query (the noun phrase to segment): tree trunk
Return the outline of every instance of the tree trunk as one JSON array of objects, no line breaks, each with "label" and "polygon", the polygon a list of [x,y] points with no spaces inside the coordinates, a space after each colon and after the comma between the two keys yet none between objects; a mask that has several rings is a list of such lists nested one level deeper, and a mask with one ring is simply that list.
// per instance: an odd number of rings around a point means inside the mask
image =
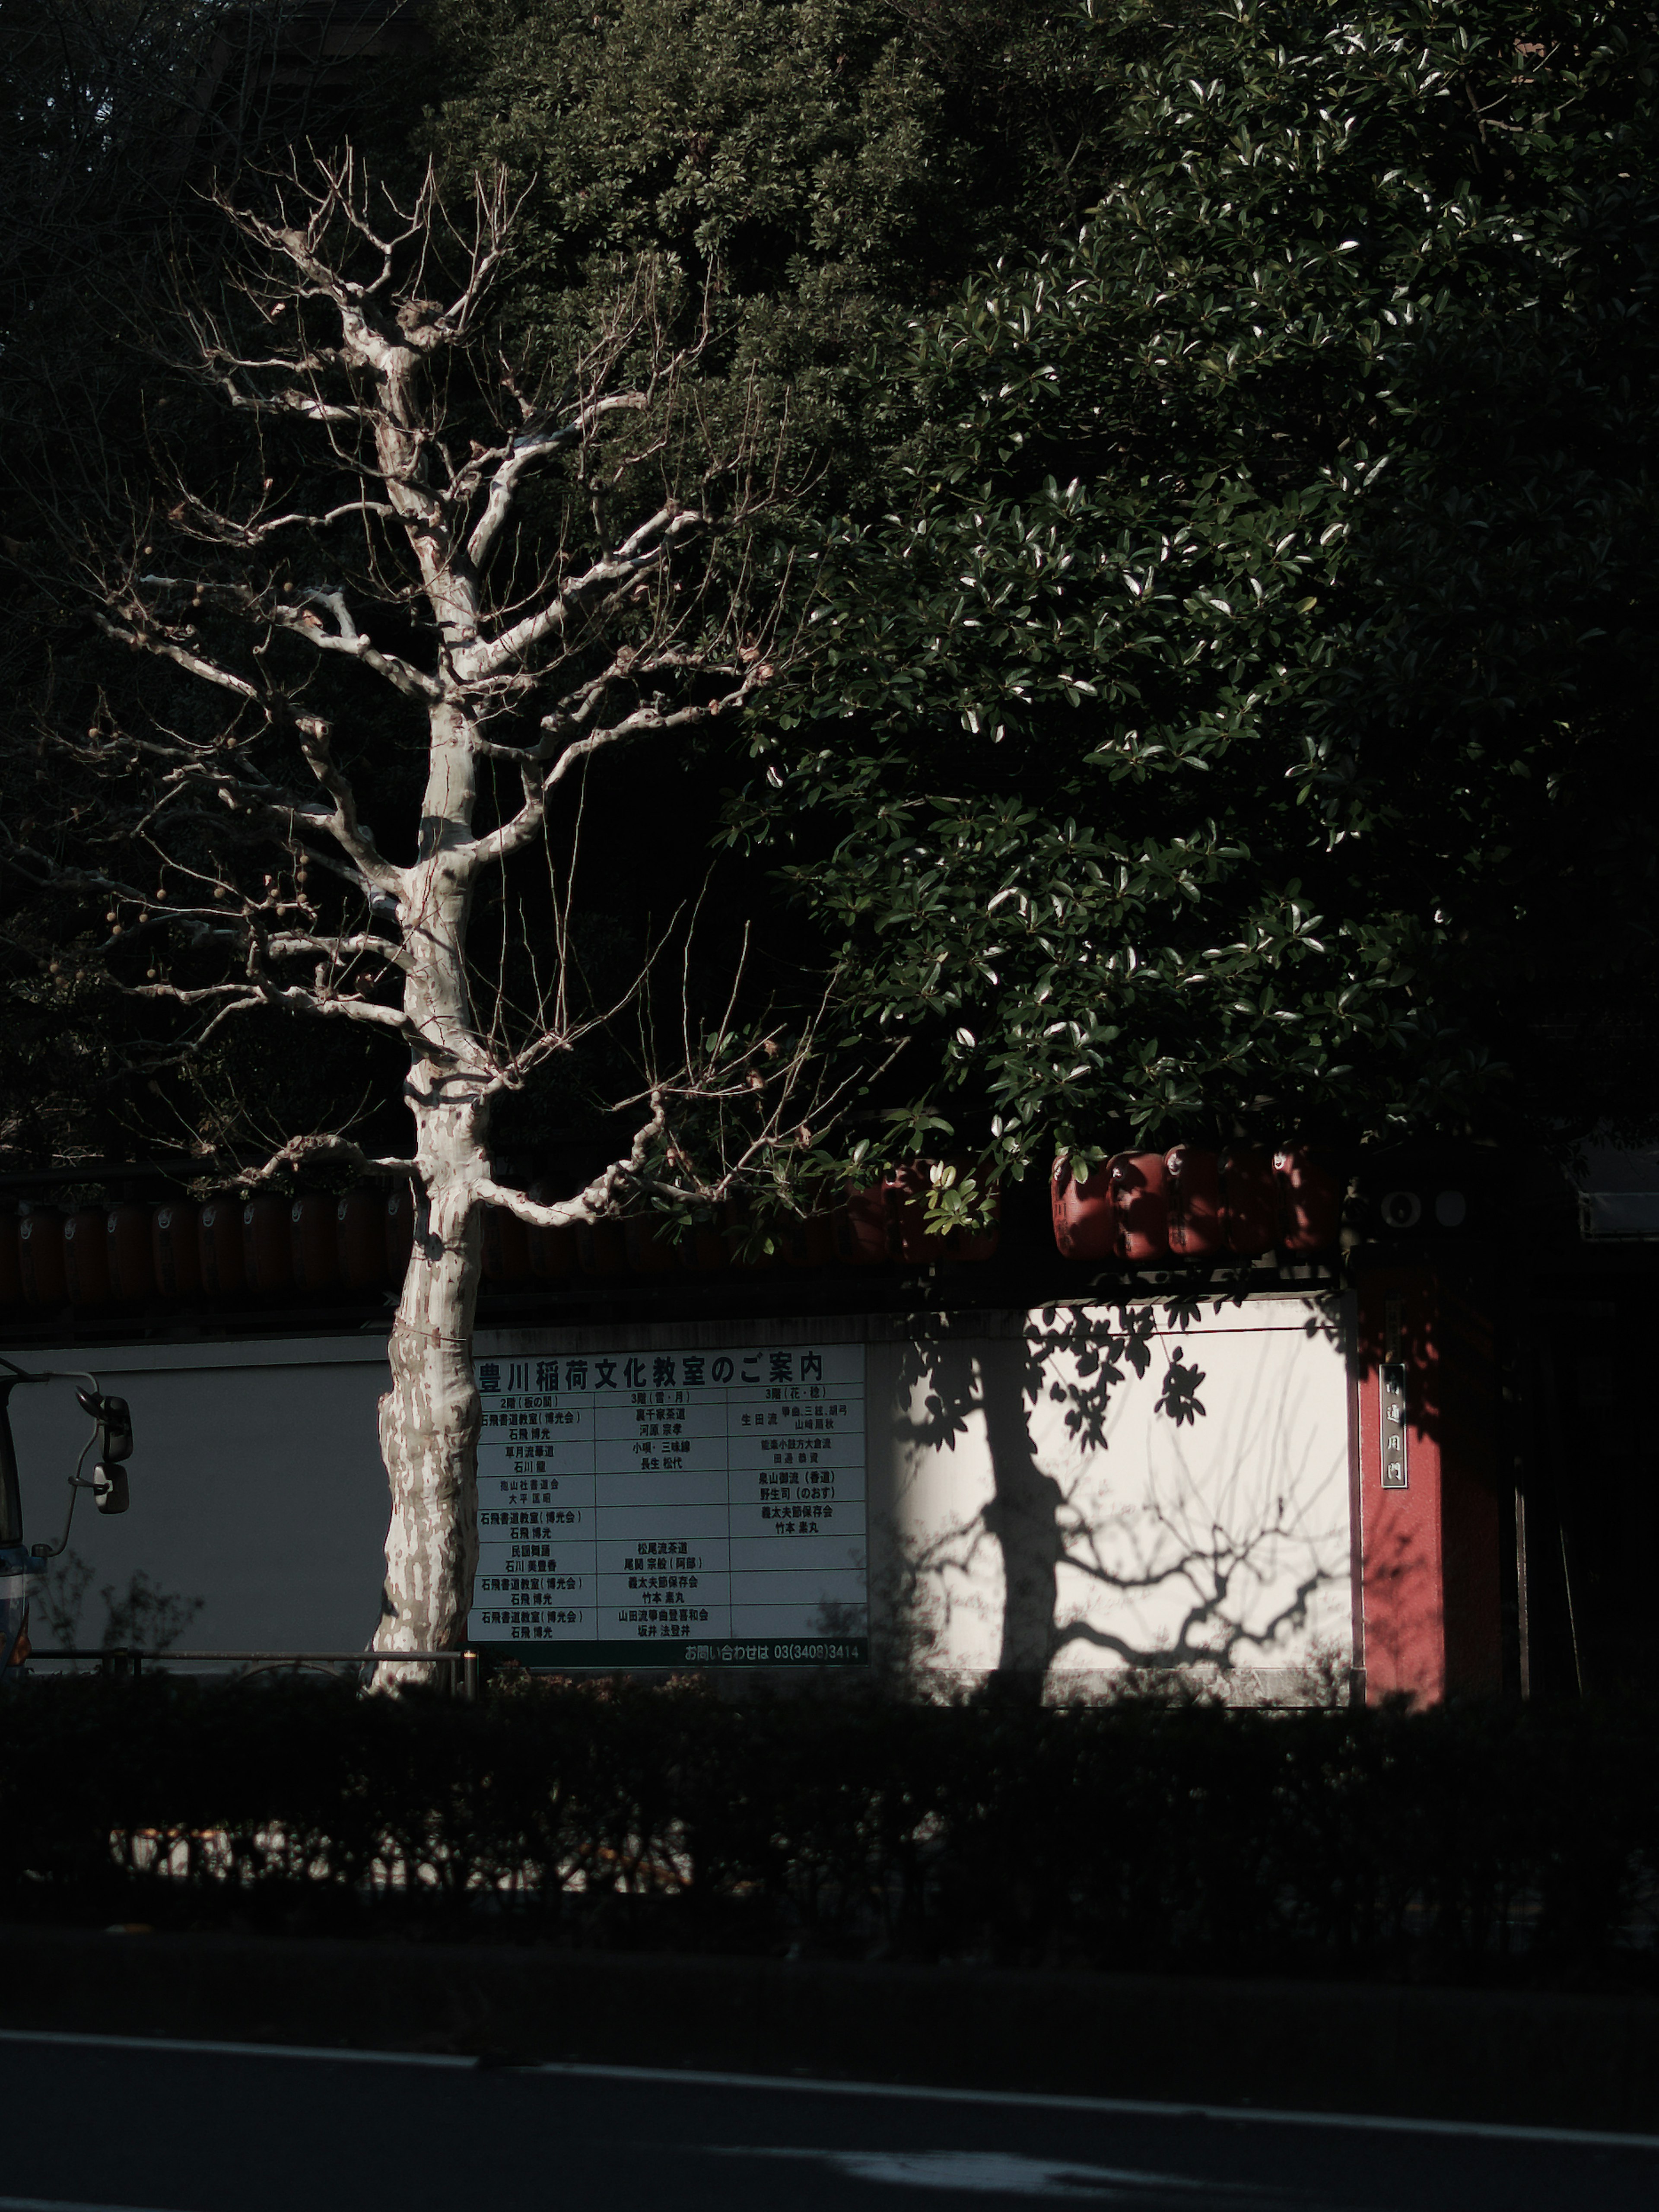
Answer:
[{"label": "tree trunk", "polygon": [[[424,1194],[417,1194],[415,1242],[390,1340],[391,1388],[380,1402],[379,1434],[392,1496],[386,1574],[375,1650],[459,1649],[465,1638],[477,1552],[476,1475],[479,1402],[472,1372],[472,1334],[480,1271],[481,1224],[471,1183],[483,1163],[482,1104],[436,1105],[415,1102]],[[394,1689],[433,1676],[437,1668],[411,1666],[384,1670],[375,1686]]]},{"label": "tree trunk", "polygon": [[[398,913],[408,964],[404,1009],[426,1043],[416,1052],[405,1096],[416,1123],[416,1233],[389,1345],[392,1386],[380,1404],[380,1440],[392,1495],[385,1579],[375,1650],[458,1649],[464,1640],[477,1560],[477,1449],[481,1411],[472,1371],[472,1333],[481,1266],[481,1224],[476,1186],[488,1173],[489,1093],[483,1090],[464,956],[474,872],[465,857],[477,787],[470,723],[449,701],[433,707],[419,854]],[[412,1666],[376,1670],[375,1687],[393,1689],[430,1678],[438,1669]]]}]

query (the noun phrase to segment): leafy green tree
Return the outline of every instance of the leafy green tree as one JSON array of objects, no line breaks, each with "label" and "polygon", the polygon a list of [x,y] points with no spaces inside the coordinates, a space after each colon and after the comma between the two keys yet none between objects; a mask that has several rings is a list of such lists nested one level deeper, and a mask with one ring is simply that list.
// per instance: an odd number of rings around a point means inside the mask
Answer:
[{"label": "leafy green tree", "polygon": [[969,268],[1012,241],[1043,240],[1097,191],[1126,56],[1146,34],[1133,5],[1109,32],[1076,9],[1032,0],[994,9],[977,0],[896,7],[885,0],[439,0],[428,16],[433,46],[409,82],[429,103],[416,143],[451,179],[500,161],[526,187],[514,298],[529,344],[552,351],[613,283],[617,258],[651,258],[681,287],[688,313],[712,305],[717,342],[702,365],[706,390],[717,362],[736,405],[760,403],[786,426],[789,470],[814,495],[860,499],[890,444],[884,390],[856,374],[894,313],[945,297]]},{"label": "leafy green tree", "polygon": [[1625,37],[1619,9],[1365,8],[1327,27],[1293,9],[1237,2],[1196,14],[1170,51],[1140,62],[1117,126],[1118,173],[1075,236],[1041,254],[1009,256],[909,329],[903,406],[917,422],[885,520],[848,522],[823,545],[815,677],[757,738],[766,771],[731,807],[732,836],[770,842],[809,911],[838,933],[854,1025],[905,1040],[904,1079],[866,1157],[981,1146],[1001,1172],[1133,1139],[1416,1126],[1583,1128],[1610,1103],[1594,1062],[1565,1079],[1537,994],[1589,957],[1580,1001],[1606,1015],[1610,931],[1631,973],[1651,942],[1653,481],[1656,353],[1650,48]]}]

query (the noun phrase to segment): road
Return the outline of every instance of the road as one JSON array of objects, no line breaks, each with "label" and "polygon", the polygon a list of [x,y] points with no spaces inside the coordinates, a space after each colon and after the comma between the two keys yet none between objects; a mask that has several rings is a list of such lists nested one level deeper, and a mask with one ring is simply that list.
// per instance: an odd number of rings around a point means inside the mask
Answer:
[{"label": "road", "polygon": [[1196,2212],[1626,2212],[1659,2206],[1659,2140],[1446,2127],[859,2087],[595,2068],[494,2066],[475,2061],[51,2036],[0,2032],[1,2212],[1033,2212],[1039,2203]]}]

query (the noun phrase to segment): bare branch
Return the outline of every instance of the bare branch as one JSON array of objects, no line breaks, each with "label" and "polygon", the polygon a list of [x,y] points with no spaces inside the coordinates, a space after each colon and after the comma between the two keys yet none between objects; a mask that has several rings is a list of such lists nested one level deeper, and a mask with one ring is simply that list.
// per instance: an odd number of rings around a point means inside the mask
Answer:
[{"label": "bare branch", "polygon": [[237,1179],[243,1188],[252,1190],[290,1172],[301,1172],[313,1166],[342,1166],[358,1176],[404,1180],[416,1177],[420,1170],[416,1160],[369,1155],[354,1142],[336,1133],[307,1134],[291,1139],[257,1169],[244,1171]]},{"label": "bare branch", "polygon": [[143,650],[168,659],[192,675],[252,702],[260,697],[258,689],[246,680],[169,640],[139,629],[97,611],[93,617],[99,628],[112,639],[136,650]]},{"label": "bare branch", "polygon": [[434,702],[445,696],[442,684],[397,655],[375,647],[368,635],[359,631],[347,609],[343,592],[313,589],[306,593],[307,601],[328,606],[337,617],[337,629],[330,632],[305,606],[277,606],[272,613],[274,625],[300,638],[320,653],[337,653],[349,657],[389,682],[406,696]]},{"label": "bare branch", "polygon": [[613,1163],[573,1199],[545,1204],[531,1200],[526,1194],[499,1183],[489,1176],[476,1180],[472,1188],[477,1202],[503,1207],[530,1225],[555,1229],[599,1218],[616,1212],[620,1198],[640,1180],[652,1150],[661,1139],[666,1123],[665,1105],[660,1094],[652,1094],[650,1115],[636,1132],[627,1158]]},{"label": "bare branch", "polygon": [[355,793],[349,781],[334,762],[331,748],[331,734],[327,724],[316,718],[304,718],[299,725],[301,750],[308,767],[333,802],[331,811],[306,817],[310,826],[327,830],[369,884],[395,898],[402,898],[408,889],[408,873],[381,858],[360,822]]},{"label": "bare branch", "polygon": [[495,675],[520,659],[545,639],[562,632],[587,598],[599,590],[637,579],[643,571],[659,565],[672,545],[706,520],[695,510],[678,510],[671,505],[659,510],[614,550],[567,582],[552,599],[491,640],[482,640],[455,654],[456,672],[464,681]]},{"label": "bare branch", "polygon": [[466,542],[466,556],[475,569],[483,567],[508,516],[521,479],[534,465],[560,449],[580,441],[605,415],[620,410],[643,410],[649,403],[645,393],[629,392],[601,397],[558,428],[525,433],[514,440],[490,477],[484,509]]}]

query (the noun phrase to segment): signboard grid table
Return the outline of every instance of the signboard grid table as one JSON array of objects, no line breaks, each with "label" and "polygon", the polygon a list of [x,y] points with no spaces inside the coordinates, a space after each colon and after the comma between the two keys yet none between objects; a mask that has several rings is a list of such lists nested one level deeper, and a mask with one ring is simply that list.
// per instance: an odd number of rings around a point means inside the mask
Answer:
[{"label": "signboard grid table", "polygon": [[538,1667],[860,1665],[868,1658],[864,1348],[851,1344],[703,1352],[616,1350],[481,1360],[477,1370],[482,1409],[478,1464],[479,1562],[469,1640],[491,1655]]}]

